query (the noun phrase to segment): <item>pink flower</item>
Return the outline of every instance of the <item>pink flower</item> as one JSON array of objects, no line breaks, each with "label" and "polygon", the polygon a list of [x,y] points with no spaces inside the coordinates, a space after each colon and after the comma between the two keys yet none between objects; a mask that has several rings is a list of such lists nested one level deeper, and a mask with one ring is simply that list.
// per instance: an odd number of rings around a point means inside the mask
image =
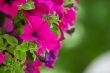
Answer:
[{"label": "pink flower", "polygon": [[48,0],[33,0],[35,3],[35,9],[30,11],[24,11],[26,15],[29,15],[40,16],[43,17],[41,16],[47,15],[53,12],[52,7],[53,9],[53,2],[52,2]]},{"label": "pink flower", "polygon": [[64,18],[63,19],[65,23],[71,25],[71,27],[76,19],[76,12],[72,7],[71,9],[67,9],[65,13],[64,11]]},{"label": "pink flower", "polygon": [[69,27],[69,26],[73,26],[74,24],[75,19],[76,21],[76,11],[75,10],[71,8],[72,9],[65,9],[65,11],[63,12],[59,12],[58,14],[61,21],[59,23],[59,28],[61,28],[62,32],[65,31],[67,31]]},{"label": "pink flower", "polygon": [[41,54],[46,51],[46,47],[49,51],[55,49],[58,44],[60,44],[57,38],[58,38],[57,35],[51,32],[49,24],[47,22],[43,22],[41,18],[39,17],[33,16],[29,16],[28,18],[27,16],[27,21],[29,25],[25,26],[24,29],[24,33],[20,36],[23,40],[34,41],[38,44],[39,47],[38,54]]},{"label": "pink flower", "polygon": [[55,47],[56,48],[50,51],[46,51],[45,53],[45,57],[40,57],[42,56],[37,55],[39,60],[41,61],[39,62],[43,62],[45,66],[49,68],[53,68],[55,63],[57,60],[58,54],[60,49],[58,48],[61,48],[61,44],[59,44]]},{"label": "pink flower", "polygon": [[60,29],[61,35],[60,40],[59,38],[60,41],[64,40],[64,32],[66,32],[68,30],[69,26],[73,26],[74,24],[75,19],[76,21],[76,13],[75,9],[71,8],[70,9],[66,9],[61,5],[57,5],[59,6],[55,6],[54,9],[59,17],[60,21],[58,24],[58,28]]},{"label": "pink flower", "polygon": [[36,7],[35,12],[41,14],[39,15],[49,14],[50,13],[53,6],[53,3],[50,1],[43,1],[41,2],[37,4],[36,3]]},{"label": "pink flower", "polygon": [[37,60],[35,61],[30,64],[27,62],[25,64],[26,69],[25,67],[25,73],[40,73],[39,69],[40,65],[41,67],[42,65],[39,60]]},{"label": "pink flower", "polygon": [[56,63],[57,56],[54,52],[54,50],[46,53],[45,62],[46,60],[45,66],[49,68],[53,68],[54,66],[55,61]]},{"label": "pink flower", "polygon": [[3,24],[3,28],[6,33],[11,32],[14,30],[14,25],[12,19],[8,17],[7,18],[6,16]]},{"label": "pink flower", "polygon": [[18,11],[18,6],[23,4],[27,1],[25,0],[0,0],[0,11],[4,12],[4,13],[9,15],[13,17],[16,16],[16,15]]},{"label": "pink flower", "polygon": [[1,64],[5,61],[6,57],[5,55],[0,52],[0,64]]},{"label": "pink flower", "polygon": [[[59,47],[56,47],[55,49],[48,52],[47,50],[45,53],[45,57],[42,57],[38,55],[38,57],[39,61],[44,63],[44,67],[45,66],[49,68],[53,68],[56,61],[57,61],[57,57],[59,52]],[[60,44],[59,46],[61,46]]]}]

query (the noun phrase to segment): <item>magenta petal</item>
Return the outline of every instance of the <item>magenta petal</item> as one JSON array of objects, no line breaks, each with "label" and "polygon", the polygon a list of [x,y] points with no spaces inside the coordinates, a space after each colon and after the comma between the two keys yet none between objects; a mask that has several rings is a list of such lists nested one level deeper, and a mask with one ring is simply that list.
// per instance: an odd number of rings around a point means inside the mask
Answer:
[{"label": "magenta petal", "polygon": [[[42,25],[38,31],[39,35],[42,36],[42,37],[47,38],[46,36],[50,33],[50,27],[49,27],[49,24],[46,22],[45,23],[42,23]],[[46,35],[45,34],[46,34]],[[45,35],[45,36],[44,36]]]},{"label": "magenta petal", "polygon": [[6,4],[2,4],[1,6],[0,4],[0,10],[5,13],[12,16],[13,17],[15,17],[18,11],[18,10],[17,6],[13,5]]},{"label": "magenta petal", "polygon": [[67,31],[68,29],[68,24],[64,23],[65,22],[60,22],[59,24],[59,28],[60,27],[62,31]]},{"label": "magenta petal", "polygon": [[6,17],[4,23],[3,27],[6,33],[7,32],[12,32],[14,30],[14,26],[13,22],[11,18]]},{"label": "magenta petal", "polygon": [[20,38],[24,40],[33,41],[38,40],[34,37],[29,35],[22,34],[21,33]]},{"label": "magenta petal", "polygon": [[0,64],[1,64],[5,61],[6,57],[4,54],[0,53]]},{"label": "magenta petal", "polygon": [[42,22],[42,18],[34,16],[27,16],[27,22],[28,22],[31,27],[32,25],[32,27],[34,31],[38,31],[40,29]]},{"label": "magenta petal", "polygon": [[[46,40],[55,39],[56,40],[57,39],[57,35],[52,33],[50,29],[50,25],[46,22],[41,24],[43,25],[42,26],[38,32],[39,35],[41,39]],[[44,35],[45,35],[45,36],[44,37]]]},{"label": "magenta petal", "polygon": [[[46,44],[48,48],[48,50],[52,50],[56,48],[57,42],[59,41],[57,40],[57,36],[54,34],[51,33],[46,35],[46,38],[45,38]],[[47,37],[50,37],[50,38],[47,38]],[[51,37],[50,36],[51,36]]]},{"label": "magenta petal", "polygon": [[60,26],[57,25],[57,26],[60,30],[61,35],[60,36],[59,41],[63,41],[65,39],[63,30],[62,30]]},{"label": "magenta petal", "polygon": [[40,12],[42,14],[48,14],[49,12],[49,7],[44,3],[38,3],[36,7],[38,8],[36,8],[38,12]]},{"label": "magenta petal", "polygon": [[36,41],[36,43],[38,43],[39,48],[37,52],[38,55],[40,55],[46,51],[46,47],[45,42],[44,43],[41,39],[41,41]]},{"label": "magenta petal", "polygon": [[57,5],[62,5],[64,2],[64,0],[51,0]]},{"label": "magenta petal", "polygon": [[3,13],[9,14],[10,13],[9,6],[8,4],[1,4],[0,7],[0,11],[5,12]]},{"label": "magenta petal", "polygon": [[66,24],[70,24],[72,27],[73,23],[72,25],[73,21],[77,20],[76,19],[76,14],[75,9],[71,9],[67,10],[67,12],[65,13],[64,22],[65,20]]},{"label": "magenta petal", "polygon": [[59,40],[59,41],[63,41],[65,39],[64,34],[62,30],[60,30],[61,32],[61,36]]},{"label": "magenta petal", "polygon": [[37,52],[38,56],[39,55],[43,54],[46,50],[46,48],[39,48]]},{"label": "magenta petal", "polygon": [[33,30],[31,26],[28,25],[24,27],[24,33],[20,35],[20,38],[24,40],[33,41],[37,40],[37,37],[36,39],[33,35],[32,37],[33,31]]},{"label": "magenta petal", "polygon": [[14,2],[11,7],[12,9],[10,10],[10,14],[13,18],[14,17],[16,16],[18,12],[18,8],[16,4]]},{"label": "magenta petal", "polygon": [[[43,65],[38,61],[40,60],[37,60],[35,61],[30,64],[29,65],[26,61],[25,64],[26,68],[25,69],[25,73],[40,73],[39,68],[39,67]],[[27,60],[28,62],[28,59]]]},{"label": "magenta petal", "polygon": [[49,51],[50,51],[56,48],[57,42],[56,40],[52,39],[53,40],[48,40],[46,43]]},{"label": "magenta petal", "polygon": [[60,49],[61,48],[61,44],[60,41],[54,38],[55,39],[48,40],[47,42],[47,46],[49,51],[56,49]]},{"label": "magenta petal", "polygon": [[2,4],[4,1],[5,0],[0,0],[0,4]]},{"label": "magenta petal", "polygon": [[29,26],[25,26],[24,29],[24,34],[28,35],[32,35],[33,31],[33,29]]},{"label": "magenta petal", "polygon": [[18,6],[23,4],[27,1],[25,0],[13,0],[12,3],[8,3],[4,0],[0,0],[0,11],[4,12],[4,13],[9,15],[13,17],[15,17],[17,14],[18,10]]}]

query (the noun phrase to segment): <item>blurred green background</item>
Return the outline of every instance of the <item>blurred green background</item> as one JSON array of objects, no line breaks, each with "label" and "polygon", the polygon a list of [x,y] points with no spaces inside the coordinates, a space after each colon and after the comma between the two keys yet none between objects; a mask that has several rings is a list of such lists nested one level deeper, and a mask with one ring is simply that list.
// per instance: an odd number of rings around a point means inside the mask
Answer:
[{"label": "blurred green background", "polygon": [[97,57],[103,53],[107,51],[109,51],[110,47],[110,0],[81,0],[79,5],[78,6],[78,19],[76,25],[75,23],[75,28],[76,28],[75,32],[72,36],[65,34],[66,36],[66,40],[64,41],[62,50],[60,51],[59,58],[54,69],[48,70],[49,69],[42,70],[42,73],[83,73],[83,72],[92,61]]}]

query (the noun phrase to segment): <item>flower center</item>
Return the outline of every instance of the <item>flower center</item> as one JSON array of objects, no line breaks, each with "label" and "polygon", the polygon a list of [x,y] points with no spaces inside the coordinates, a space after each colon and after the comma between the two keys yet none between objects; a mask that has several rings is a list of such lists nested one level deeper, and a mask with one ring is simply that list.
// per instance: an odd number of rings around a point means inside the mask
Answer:
[{"label": "flower center", "polygon": [[8,3],[12,3],[14,1],[12,0],[4,0]]},{"label": "flower center", "polygon": [[37,39],[38,35],[38,34],[34,32],[33,32],[32,36],[36,37]]}]

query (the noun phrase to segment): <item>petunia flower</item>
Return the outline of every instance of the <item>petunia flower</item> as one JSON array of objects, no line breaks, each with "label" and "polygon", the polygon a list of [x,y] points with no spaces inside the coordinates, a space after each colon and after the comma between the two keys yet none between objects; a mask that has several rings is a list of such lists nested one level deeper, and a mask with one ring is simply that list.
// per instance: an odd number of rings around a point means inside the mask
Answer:
[{"label": "petunia flower", "polygon": [[62,31],[63,32],[67,31],[69,27],[70,26],[74,26],[74,23],[76,19],[76,13],[75,9],[71,8],[69,9],[63,9],[63,11],[60,10],[59,12],[57,9],[57,13],[59,16],[60,21],[58,25],[59,25],[59,27]]},{"label": "petunia flower", "polygon": [[40,73],[39,69],[40,67],[41,65],[42,67],[42,63],[40,63],[40,61],[36,59],[36,61],[35,61],[30,64],[28,62],[28,58],[25,63],[25,73]]},{"label": "petunia flower", "polygon": [[63,19],[65,23],[65,24],[69,24],[69,25],[73,26],[73,24],[76,19],[76,12],[74,8],[69,8],[71,9],[66,9],[66,12],[64,12],[64,16]]},{"label": "petunia flower", "polygon": [[14,31],[14,27],[13,20],[11,18],[7,17],[6,16],[3,24],[3,28],[6,34],[7,33]]},{"label": "petunia flower", "polygon": [[42,16],[47,15],[54,12],[53,11],[52,9],[54,4],[52,4],[54,3],[48,0],[33,0],[35,3],[35,9],[33,10],[28,11],[24,11],[25,15],[30,15],[44,17]]},{"label": "petunia flower", "polygon": [[39,60],[39,61],[44,63],[44,67],[45,66],[49,68],[53,68],[55,63],[57,60],[58,54],[60,50],[59,48],[61,48],[61,44],[59,44],[55,47],[56,48],[50,51],[46,51],[45,53],[45,57],[44,57],[37,55]]},{"label": "petunia flower", "polygon": [[53,3],[50,1],[42,1],[36,4],[36,10],[35,8],[36,15],[37,13],[41,15],[46,15],[52,12],[52,10],[51,10],[53,6]]},{"label": "petunia flower", "polygon": [[23,4],[27,1],[25,0],[0,0],[0,11],[2,11],[2,12],[11,16],[14,17],[17,15],[18,10],[18,6]]},{"label": "petunia flower", "polygon": [[24,40],[31,41],[35,41],[38,45],[39,46],[38,53],[39,54],[41,54],[46,51],[47,48],[49,51],[50,51],[56,48],[56,45],[57,47],[59,43],[60,44],[57,38],[57,35],[51,32],[49,24],[47,22],[43,22],[41,18],[39,17],[33,16],[29,16],[28,18],[27,16],[27,21],[29,25],[25,26],[24,29],[24,33],[21,35],[19,36]]},{"label": "petunia flower", "polygon": [[49,68],[53,68],[54,66],[55,60],[56,62],[57,57],[54,52],[53,50],[49,52],[46,52],[45,62],[46,60],[45,66]]}]

